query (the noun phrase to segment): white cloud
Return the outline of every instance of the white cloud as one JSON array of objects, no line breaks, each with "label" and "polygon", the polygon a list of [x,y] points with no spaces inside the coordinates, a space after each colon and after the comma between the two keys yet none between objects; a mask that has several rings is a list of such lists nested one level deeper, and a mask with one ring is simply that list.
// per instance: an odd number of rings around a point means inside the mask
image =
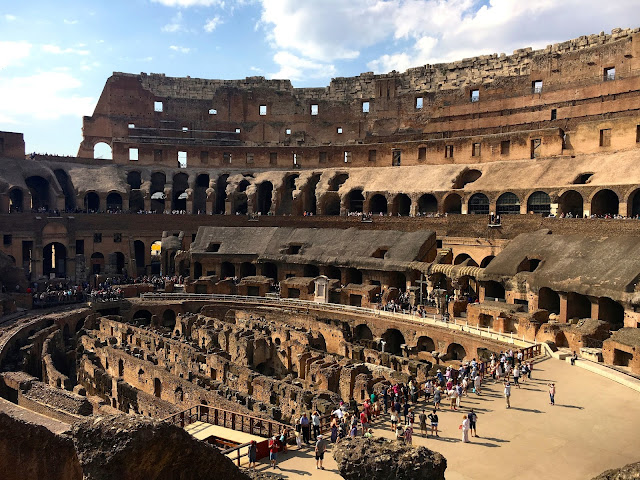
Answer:
[{"label": "white cloud", "polygon": [[23,59],[29,56],[31,51],[32,45],[26,42],[0,41],[0,51],[3,52],[0,56],[0,70],[6,67],[14,65],[18,63]]},{"label": "white cloud", "polygon": [[169,23],[163,26],[161,30],[166,33],[174,33],[185,30],[183,23],[183,17],[182,12],[178,12],[177,14],[173,16]]},{"label": "white cloud", "polygon": [[254,72],[259,73],[263,72],[263,69],[258,67],[252,66],[251,65],[249,69]]},{"label": "white cloud", "polygon": [[71,48],[62,48],[56,45],[46,44],[41,46],[42,51],[48,53],[57,55],[62,54],[72,54],[81,55],[85,56],[90,54],[90,51],[85,49]]},{"label": "white cloud", "polygon": [[275,54],[273,58],[274,62],[279,65],[280,71],[268,75],[269,78],[281,79],[300,80],[304,78],[324,78],[334,76],[336,72],[335,66],[331,64],[322,63],[299,57],[289,52],[281,51]]},{"label": "white cloud", "polygon": [[78,21],[76,20],[72,20],[64,19],[63,22],[68,25],[73,25],[78,24]]},{"label": "white cloud", "polygon": [[166,6],[173,7],[181,7],[204,6],[208,7],[215,6],[224,7],[225,3],[223,0],[152,0],[153,3],[158,3]]},{"label": "white cloud", "polygon": [[14,21],[18,18],[14,15],[10,14],[7,14],[3,15],[3,17],[6,21]]},{"label": "white cloud", "polygon": [[67,115],[78,117],[91,114],[95,104],[95,98],[78,96],[75,91],[82,86],[81,82],[68,72],[43,72],[30,76],[6,78],[0,78],[0,117],[9,123],[18,123],[30,119],[37,119],[54,120]]},{"label": "white cloud", "polygon": [[216,16],[212,18],[207,20],[204,26],[204,30],[209,33],[213,32],[217,27],[219,25],[222,23],[220,16],[216,15]]},{"label": "white cloud", "polygon": [[187,47],[172,45],[169,48],[174,51],[185,54],[189,53],[191,50],[191,48]]}]

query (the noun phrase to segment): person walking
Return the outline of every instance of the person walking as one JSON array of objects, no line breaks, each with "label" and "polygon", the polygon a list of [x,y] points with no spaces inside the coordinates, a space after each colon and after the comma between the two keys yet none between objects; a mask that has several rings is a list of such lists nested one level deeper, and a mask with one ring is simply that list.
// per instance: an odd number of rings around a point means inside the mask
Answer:
[{"label": "person walking", "polygon": [[312,423],[314,439],[317,440],[318,436],[320,433],[320,416],[318,411],[314,411],[311,418],[311,423]]},{"label": "person walking", "polygon": [[316,465],[316,469],[320,469],[324,470],[323,463],[324,456],[326,449],[326,443],[323,437],[323,435],[319,434],[316,440],[315,451]]},{"label": "person walking", "polygon": [[477,396],[481,394],[480,389],[481,391],[481,378],[480,374],[476,374],[475,378],[474,379],[474,390]]},{"label": "person walking", "polygon": [[555,400],[556,388],[554,383],[548,383],[549,389],[550,405],[555,405]]},{"label": "person walking", "polygon": [[303,441],[308,444],[310,444],[310,423],[309,418],[308,418],[306,413],[303,413],[303,414],[299,421],[301,428]]},{"label": "person walking", "polygon": [[252,440],[249,445],[248,450],[249,464],[248,468],[251,469],[251,468],[256,469],[257,449],[257,444],[255,440]]},{"label": "person walking", "polygon": [[419,415],[420,429],[423,436],[423,437],[427,437],[428,436],[427,425],[427,414],[426,416],[424,409]]},{"label": "person walking", "polygon": [[514,385],[518,388],[520,388],[519,380],[520,376],[520,370],[518,366],[515,366],[513,370],[513,375]]},{"label": "person walking", "polygon": [[511,390],[511,386],[508,380],[504,382],[504,396],[506,400],[506,408],[510,408],[510,400]]},{"label": "person walking", "polygon": [[269,452],[270,466],[274,468],[276,467],[277,459],[278,446],[278,442],[276,436],[273,436],[269,441],[268,446]]},{"label": "person walking", "polygon": [[478,437],[476,429],[477,418],[477,414],[475,413],[473,407],[467,415],[467,417],[469,421],[469,428],[471,432],[471,436],[475,436]]},{"label": "person walking", "polygon": [[408,445],[412,445],[412,440],[413,428],[410,424],[405,427],[404,434],[404,439],[406,444]]},{"label": "person walking", "polygon": [[428,415],[431,425],[431,434],[437,436],[435,437],[439,437],[438,432],[438,418],[437,411],[435,408],[432,413]]},{"label": "person walking", "polygon": [[435,391],[434,394],[434,401],[433,399],[434,405],[434,411],[438,409],[440,407],[441,399],[441,395],[442,395],[440,387],[438,386]]},{"label": "person walking", "polygon": [[393,411],[392,409],[390,417],[391,425],[391,430],[394,431],[395,431],[396,427],[398,424],[398,416],[394,409]]},{"label": "person walking", "polygon": [[462,442],[465,443],[469,443],[469,420],[467,416],[468,415],[463,415],[463,419],[462,423],[460,427],[462,432]]}]

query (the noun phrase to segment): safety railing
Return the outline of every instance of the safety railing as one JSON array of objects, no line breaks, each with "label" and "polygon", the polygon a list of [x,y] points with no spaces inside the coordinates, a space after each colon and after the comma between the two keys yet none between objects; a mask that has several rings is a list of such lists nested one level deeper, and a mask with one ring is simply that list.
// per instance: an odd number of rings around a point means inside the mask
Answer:
[{"label": "safety railing", "polygon": [[442,315],[431,314],[419,315],[412,313],[401,313],[348,305],[329,303],[321,303],[305,300],[286,298],[274,298],[220,294],[161,293],[150,293],[141,293],[140,298],[144,300],[155,300],[178,301],[182,300],[227,302],[232,303],[244,303],[257,305],[299,307],[307,310],[311,309],[332,312],[353,313],[413,322],[470,333],[481,337],[515,345],[524,346],[535,345],[535,342],[529,341],[512,333],[497,332],[488,327],[481,327],[469,325],[467,321],[461,321],[454,317],[452,321],[444,319]]}]

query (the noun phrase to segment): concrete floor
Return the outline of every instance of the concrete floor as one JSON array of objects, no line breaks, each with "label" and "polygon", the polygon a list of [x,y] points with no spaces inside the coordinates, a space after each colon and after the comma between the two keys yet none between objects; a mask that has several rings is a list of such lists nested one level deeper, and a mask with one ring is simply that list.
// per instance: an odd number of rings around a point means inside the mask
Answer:
[{"label": "concrete floor", "polygon": [[[414,445],[423,445],[444,455],[448,462],[446,480],[459,480],[493,478],[588,480],[605,470],[640,461],[640,393],[581,368],[572,367],[566,362],[548,358],[536,364],[532,380],[524,384],[521,389],[512,389],[511,409],[506,409],[501,386],[488,382],[481,396],[471,395],[462,399],[461,411],[455,412],[444,409],[440,414],[440,439],[423,438],[414,432]],[[286,455],[281,455],[275,472],[288,479],[299,479],[311,475],[328,480],[341,479],[330,449],[325,456],[325,471],[316,470],[313,447],[302,447],[299,451],[295,447]],[[479,438],[471,437],[471,443],[461,444],[459,426],[463,415],[470,408],[476,408]],[[375,435],[393,438],[387,415],[373,423]],[[555,406],[550,406],[546,383],[555,381],[557,390]],[[265,458],[258,466],[258,470],[273,472]]]}]

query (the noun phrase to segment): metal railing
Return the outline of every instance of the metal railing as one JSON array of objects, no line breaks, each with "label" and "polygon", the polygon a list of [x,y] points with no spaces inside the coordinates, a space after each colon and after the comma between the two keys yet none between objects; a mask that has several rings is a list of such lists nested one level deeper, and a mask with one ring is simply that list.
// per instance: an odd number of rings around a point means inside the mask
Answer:
[{"label": "metal railing", "polygon": [[233,303],[250,303],[255,305],[296,307],[311,310],[309,309],[331,312],[352,313],[387,318],[450,329],[465,332],[509,344],[523,346],[535,345],[536,342],[529,341],[512,333],[507,334],[492,330],[488,327],[478,327],[469,325],[467,321],[461,321],[454,317],[452,321],[445,320],[442,315],[430,314],[422,316],[411,313],[401,313],[333,303],[319,303],[311,301],[287,298],[272,298],[252,296],[246,296],[219,294],[154,293],[153,293],[141,293],[140,298],[144,300],[174,300],[211,301]]}]

